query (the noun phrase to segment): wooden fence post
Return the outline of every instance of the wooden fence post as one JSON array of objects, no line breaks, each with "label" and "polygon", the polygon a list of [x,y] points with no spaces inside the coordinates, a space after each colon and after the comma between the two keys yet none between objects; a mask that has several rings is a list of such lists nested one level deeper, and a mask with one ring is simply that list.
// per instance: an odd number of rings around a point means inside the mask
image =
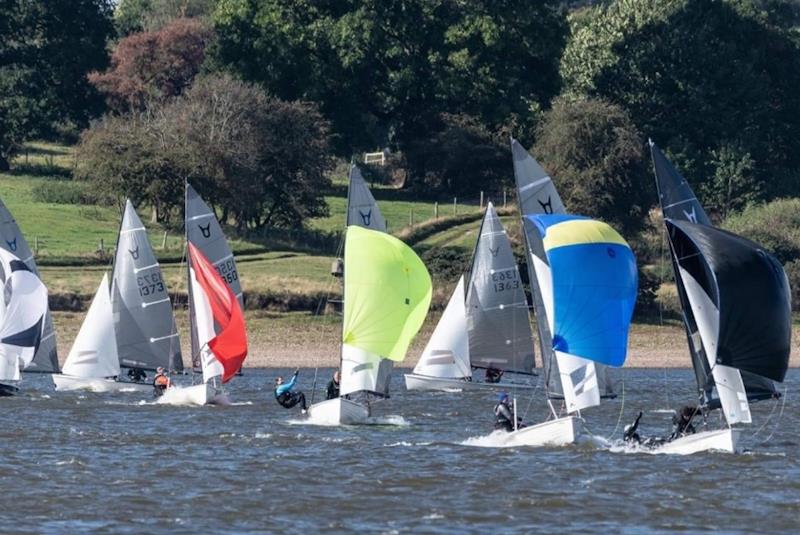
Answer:
[{"label": "wooden fence post", "polygon": [[457,215],[457,199],[458,198],[454,197],[453,204],[453,216]]},{"label": "wooden fence post", "polygon": [[480,199],[479,206],[480,210],[483,210],[484,204],[484,191],[480,191]]},{"label": "wooden fence post", "polygon": [[162,247],[161,245],[162,250],[166,249],[167,239],[167,231],[164,231],[163,237],[162,240]]},{"label": "wooden fence post", "polygon": [[434,208],[434,218],[437,219],[438,219],[439,215],[439,208],[438,201],[435,201]]}]

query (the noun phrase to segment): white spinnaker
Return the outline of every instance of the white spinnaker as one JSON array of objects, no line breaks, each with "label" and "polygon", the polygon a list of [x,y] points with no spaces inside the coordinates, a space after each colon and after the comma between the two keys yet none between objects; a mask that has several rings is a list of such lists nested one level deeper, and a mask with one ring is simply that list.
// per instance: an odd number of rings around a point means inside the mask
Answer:
[{"label": "white spinnaker", "polygon": [[41,338],[48,306],[47,289],[38,277],[16,256],[0,248],[0,261],[3,271],[3,301],[0,307],[5,308],[0,327],[0,360],[4,361],[0,366],[0,379],[9,380],[19,380],[19,367],[26,368],[33,359],[36,345]]},{"label": "white spinnaker", "polygon": [[716,386],[723,412],[729,424],[742,423],[748,423],[752,421],[746,392],[741,375],[738,369],[716,363],[719,332],[719,311],[698,282],[684,268],[679,268],[684,285],[703,344]]},{"label": "white spinnaker", "polygon": [[[567,409],[569,413],[593,406],[600,405],[600,393],[595,366],[593,361],[559,351],[554,351],[557,360],[559,376]],[[546,310],[547,320],[551,333],[556,333],[554,317],[555,306],[550,266],[541,261],[536,255],[531,255],[539,284],[542,300]]]},{"label": "white spinnaker", "polygon": [[216,377],[222,376],[224,372],[223,366],[216,358],[208,344],[216,335],[213,316],[210,304],[204,290],[197,280],[194,268],[189,266],[190,286],[192,294],[191,320],[197,333],[197,340],[200,353],[200,359],[204,384]]},{"label": "white spinnaker", "polygon": [[416,374],[434,377],[449,378],[467,378],[472,376],[469,358],[469,342],[467,328],[465,301],[464,277],[462,275],[449,301],[445,310],[413,371]]},{"label": "white spinnaker", "polygon": [[120,369],[114,329],[113,312],[111,302],[108,275],[104,274],[103,278],[96,292],[90,307],[61,372],[66,375],[88,378],[101,378],[119,376]]}]

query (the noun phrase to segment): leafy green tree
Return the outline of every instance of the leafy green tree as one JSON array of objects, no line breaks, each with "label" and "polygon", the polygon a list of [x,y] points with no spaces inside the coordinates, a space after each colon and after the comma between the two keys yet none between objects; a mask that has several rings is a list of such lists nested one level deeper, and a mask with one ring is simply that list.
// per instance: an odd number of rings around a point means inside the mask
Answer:
[{"label": "leafy green tree", "polygon": [[123,37],[128,36],[134,33],[156,31],[176,20],[182,18],[204,18],[212,13],[216,0],[120,0],[117,4],[114,14],[114,21],[119,35]]},{"label": "leafy green tree", "polygon": [[[772,180],[776,177],[791,176],[800,168],[800,80],[800,51],[786,24],[780,23],[781,12],[765,12],[757,0],[618,0],[583,14],[576,22],[562,61],[561,70],[568,93],[598,96],[625,107],[639,129],[678,156],[676,164],[698,187],[705,203],[720,206],[718,182],[737,183],[735,190],[756,192],[759,199],[800,192],[797,180]],[[739,169],[731,168],[731,148],[740,164]],[[729,172],[738,173],[736,177],[725,178]]]},{"label": "leafy green tree", "polygon": [[627,236],[631,236],[643,228],[646,218],[646,209],[655,199],[641,135],[626,112],[619,106],[601,100],[560,98],[555,100],[552,109],[547,112],[537,131],[537,140],[533,151],[554,179],[558,190],[570,212],[590,216],[605,221]]},{"label": "leafy green tree", "polygon": [[102,110],[102,99],[86,80],[86,74],[107,64],[106,43],[113,31],[110,0],[74,0],[69,2],[38,0],[6,0],[0,4],[0,106],[0,170],[8,168],[8,161],[20,143],[35,136],[51,136],[58,122],[72,122],[81,126]]}]

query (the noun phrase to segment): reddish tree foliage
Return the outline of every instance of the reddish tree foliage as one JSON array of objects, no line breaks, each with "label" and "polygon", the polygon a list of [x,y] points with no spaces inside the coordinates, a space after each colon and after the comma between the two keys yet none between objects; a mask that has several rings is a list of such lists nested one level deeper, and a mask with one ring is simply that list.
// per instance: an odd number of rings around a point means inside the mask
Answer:
[{"label": "reddish tree foliage", "polygon": [[110,68],[104,72],[94,72],[89,75],[90,82],[99,90],[105,94],[110,108],[120,112],[143,109],[149,100],[161,101],[180,94],[190,86],[204,60],[206,47],[214,33],[197,19],[181,18],[156,31],[137,33],[120,40],[112,54]]}]

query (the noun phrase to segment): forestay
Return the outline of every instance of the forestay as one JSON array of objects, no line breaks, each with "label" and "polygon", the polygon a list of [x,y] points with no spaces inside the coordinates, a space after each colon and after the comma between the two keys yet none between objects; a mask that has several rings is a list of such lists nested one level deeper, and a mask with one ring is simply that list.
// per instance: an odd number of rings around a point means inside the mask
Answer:
[{"label": "forestay", "polygon": [[[654,143],[649,141],[659,198],[664,218],[676,221],[687,221],[711,226],[710,220],[687,181],[669,161]],[[715,386],[699,329],[683,285],[678,283],[677,287],[687,339],[698,388],[705,404],[713,409],[720,404],[715,391]],[[740,371],[749,400],[768,399],[776,393],[773,381],[746,371]],[[677,274],[678,270],[673,257],[673,271]]]},{"label": "forestay", "polygon": [[[185,189],[185,234],[187,241],[194,244],[213,265],[223,279],[230,287],[243,311],[244,307],[243,296],[235,258],[214,212],[204,201],[192,186],[187,183]],[[199,360],[200,348],[195,330],[191,329],[190,335],[193,367],[199,369],[201,364]]]},{"label": "forestay", "polygon": [[489,202],[481,225],[475,249],[466,301],[470,364],[477,368],[496,368],[508,372],[533,373],[534,364],[533,340],[527,303],[517,265],[505,230],[493,206]]},{"label": "forestay", "polygon": [[559,371],[568,411],[572,411],[599,404],[600,398],[596,376],[580,362],[586,360],[617,367],[624,363],[627,349],[628,332],[637,294],[638,275],[634,255],[625,240],[607,224],[580,216],[566,215],[526,216],[527,224],[526,229],[535,252],[533,259],[552,338],[552,348],[559,357]]},{"label": "forestay", "polygon": [[28,366],[32,360],[42,338],[44,321],[47,311],[47,290],[37,275],[23,262],[18,257],[0,248],[0,281],[4,289],[0,306],[0,380],[20,380],[20,368]]},{"label": "forestay", "polygon": [[472,377],[470,363],[465,302],[465,281],[462,275],[447,305],[417,364],[413,370],[414,374],[445,378],[468,378]]},{"label": "forestay", "polygon": [[778,261],[756,244],[737,235],[708,226],[669,219],[665,221],[678,270],[677,283],[683,287],[695,318],[724,413],[730,424],[751,421],[748,400],[738,370],[777,381],[783,381],[789,364],[791,336],[791,306],[788,280]]},{"label": "forestay", "polygon": [[112,304],[118,353],[121,366],[148,369],[154,369],[161,366],[177,372],[183,369],[179,340],[166,283],[152,249],[144,226],[136,213],[132,203],[128,200],[125,207],[117,245],[112,282]]},{"label": "forestay", "polygon": [[247,354],[247,340],[244,320],[241,307],[232,290],[213,265],[192,242],[188,242],[189,290],[192,296],[190,303],[190,319],[192,331],[195,332],[199,346],[199,355],[203,376],[203,382],[207,382],[216,377],[221,377],[223,383],[229,381],[241,367]]},{"label": "forestay", "polygon": [[[524,223],[525,215],[550,214],[566,214],[566,210],[551,178],[533,157],[512,137],[511,145],[520,214]],[[564,396],[558,378],[561,358],[552,351],[551,334],[548,327],[548,320],[541,296],[541,290],[534,266],[532,246],[527,242],[528,232],[526,238],[529,261],[527,262],[531,291],[542,353],[543,368],[545,372],[547,390],[549,395],[556,398]],[[587,377],[596,377],[601,394],[614,397],[613,387],[605,366],[588,361],[572,358],[568,364],[570,368],[585,369],[581,372]]]},{"label": "forestay", "polygon": [[114,327],[113,316],[108,275],[104,274],[103,278],[97,290],[84,320],[63,367],[63,374],[76,377],[91,378],[117,377],[120,373],[120,369]]},{"label": "forestay", "polygon": [[[19,227],[10,212],[0,199],[0,248],[9,252],[24,262],[34,275],[39,276],[38,269],[32,252]],[[30,372],[58,373],[59,369],[55,332],[53,326],[51,314],[48,308],[44,323],[44,331],[36,353],[25,371]]]},{"label": "forestay", "polygon": [[394,361],[403,361],[409,345],[424,321],[430,304],[432,289],[430,276],[424,264],[412,249],[393,236],[351,225],[347,230],[345,246],[344,309],[342,340],[342,372],[340,395],[364,391],[384,394],[383,385],[376,382],[380,360],[375,355]]}]

